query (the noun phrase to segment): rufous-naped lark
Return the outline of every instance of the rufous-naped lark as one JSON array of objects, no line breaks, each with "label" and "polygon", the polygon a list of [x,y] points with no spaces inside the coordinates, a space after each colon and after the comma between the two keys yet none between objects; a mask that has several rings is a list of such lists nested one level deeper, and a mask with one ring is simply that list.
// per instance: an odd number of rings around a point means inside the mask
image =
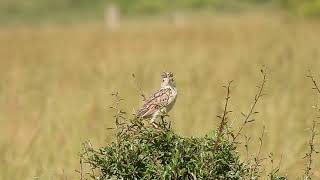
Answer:
[{"label": "rufous-naped lark", "polygon": [[142,108],[137,111],[137,117],[140,118],[151,118],[150,122],[154,127],[158,127],[157,123],[155,123],[156,118],[160,116],[164,115],[170,111],[175,103],[175,102],[177,98],[177,91],[175,82],[173,77],[173,73],[169,72],[163,72],[161,75],[162,80],[160,89],[157,91],[151,96],[145,100],[145,104],[142,107]]}]

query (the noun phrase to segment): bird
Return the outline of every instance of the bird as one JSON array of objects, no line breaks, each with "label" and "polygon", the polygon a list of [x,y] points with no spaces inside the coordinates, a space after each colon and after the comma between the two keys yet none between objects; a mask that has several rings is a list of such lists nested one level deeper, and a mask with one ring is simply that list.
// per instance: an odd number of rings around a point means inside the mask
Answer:
[{"label": "bird", "polygon": [[171,72],[163,72],[162,74],[161,72],[161,77],[162,81],[161,82],[160,89],[158,90],[145,100],[145,102],[143,106],[138,110],[136,114],[137,118],[148,119],[146,118],[151,118],[150,122],[153,127],[158,128],[158,124],[155,121],[157,117],[165,115],[172,109],[176,101],[177,97],[177,90],[174,78],[173,77],[173,73]]}]

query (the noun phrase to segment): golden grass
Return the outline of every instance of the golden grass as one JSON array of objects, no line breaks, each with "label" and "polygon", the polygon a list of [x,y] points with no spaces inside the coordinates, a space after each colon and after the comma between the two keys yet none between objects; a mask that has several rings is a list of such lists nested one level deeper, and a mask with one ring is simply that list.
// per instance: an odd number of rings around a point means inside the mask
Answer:
[{"label": "golden grass", "polygon": [[[262,126],[266,124],[267,132],[264,147],[264,156],[273,151],[278,159],[282,155],[282,171],[293,177],[303,174],[302,169],[305,162],[302,158],[307,149],[308,132],[304,130],[310,126],[315,115],[311,106],[317,102],[315,94],[311,89],[311,82],[306,78],[308,67],[320,75],[319,43],[320,39],[320,24],[313,22],[297,21],[281,16],[257,14],[225,16],[227,15],[191,17],[184,28],[176,28],[163,20],[127,21],[118,32],[108,32],[101,23],[63,26],[49,25],[28,27],[22,26],[0,27],[0,151],[1,168],[0,179],[31,179],[36,176],[42,179],[75,179],[79,175],[73,170],[78,169],[78,153],[81,149],[81,143],[89,138],[96,147],[112,140],[112,132],[105,130],[113,125],[111,116],[112,112],[108,107],[112,102],[111,92],[118,91],[125,100],[123,107],[130,113],[142,103],[130,73],[135,73],[146,92],[150,93],[159,86],[159,74],[164,70],[170,70],[175,74],[179,92],[178,101],[170,117],[173,121],[173,127],[179,134],[199,136],[208,133],[217,126],[218,120],[215,116],[221,112],[224,92],[221,86],[228,80],[234,80],[234,86],[232,90],[231,108],[235,111],[232,116],[232,122],[236,128],[241,121],[241,112],[248,109],[254,93],[256,83],[259,79],[259,68],[266,64],[270,70],[269,80],[263,102],[258,107],[259,113],[256,122],[245,129],[245,134],[252,137],[251,153],[255,153],[255,149]],[[316,171],[320,172],[319,156],[316,158]]]}]

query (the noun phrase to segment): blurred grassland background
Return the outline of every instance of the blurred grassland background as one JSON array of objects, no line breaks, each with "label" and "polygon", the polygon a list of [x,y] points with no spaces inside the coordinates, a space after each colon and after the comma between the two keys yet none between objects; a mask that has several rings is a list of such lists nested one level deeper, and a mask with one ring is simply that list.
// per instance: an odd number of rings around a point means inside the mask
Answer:
[{"label": "blurred grassland background", "polygon": [[[220,87],[229,80],[234,80],[232,91],[231,108],[234,112],[231,116],[230,122],[236,128],[241,122],[241,112],[249,110],[256,88],[257,82],[261,79],[259,71],[262,65],[267,65],[270,71],[266,91],[266,95],[258,106],[257,121],[245,129],[245,134],[253,139],[248,148],[250,153],[255,153],[259,135],[264,124],[267,130],[263,148],[263,154],[274,153],[278,162],[281,158],[281,169],[291,180],[301,174],[306,160],[301,159],[305,155],[309,135],[306,130],[317,115],[311,106],[319,102],[317,96],[311,89],[312,85],[306,77],[308,69],[312,69],[320,80],[320,24],[317,17],[316,5],[320,5],[319,0],[308,1],[311,5],[297,1],[284,0],[280,1],[244,1],[240,4],[233,1],[202,1],[188,0],[171,6],[161,1],[140,0],[135,2],[127,0],[113,1],[122,9],[121,26],[115,31],[108,30],[103,19],[104,10],[108,1],[40,1],[0,0],[0,115],[0,179],[77,179],[78,175],[75,171],[78,167],[81,143],[89,139],[96,148],[113,140],[113,132],[106,128],[113,127],[112,112],[109,108],[113,101],[110,93],[117,92],[124,98],[123,107],[130,115],[143,103],[131,74],[135,73],[145,92],[149,94],[159,86],[159,74],[165,70],[172,71],[175,75],[179,93],[178,100],[170,116],[175,132],[185,136],[203,136],[217,127],[218,121],[217,114],[221,113],[224,99],[224,90]],[[178,9],[186,11],[184,27],[176,27],[167,14]],[[320,178],[320,157],[316,156],[314,162],[314,178]],[[312,14],[312,19],[305,18]]]}]

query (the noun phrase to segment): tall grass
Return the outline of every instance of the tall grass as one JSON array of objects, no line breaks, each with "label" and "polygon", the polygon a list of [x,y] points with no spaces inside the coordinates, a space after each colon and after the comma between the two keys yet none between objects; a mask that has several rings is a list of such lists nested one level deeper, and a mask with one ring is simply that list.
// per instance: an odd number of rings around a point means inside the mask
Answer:
[{"label": "tall grass", "polygon": [[[242,132],[252,139],[248,144],[250,150],[259,146],[259,138],[263,125],[267,128],[262,146],[264,155],[273,151],[275,160],[282,159],[280,168],[292,178],[300,174],[305,162],[302,158],[308,147],[306,140],[309,135],[304,129],[311,126],[314,111],[311,107],[317,97],[312,91],[306,77],[308,68],[312,67],[315,72],[319,72],[320,63],[319,56],[320,25],[316,22],[299,21],[277,15],[261,14],[247,14],[249,15],[189,16],[184,28],[176,28],[163,19],[139,21],[125,21],[118,32],[108,32],[102,24],[85,24],[65,26],[55,26],[51,25],[27,27],[23,26],[0,27],[0,150],[1,168],[0,179],[21,179],[37,177],[41,179],[55,178],[60,179],[66,178],[71,179],[78,177],[76,171],[79,161],[77,152],[81,150],[81,143],[88,139],[97,147],[113,140],[112,132],[105,130],[112,125],[111,112],[108,108],[112,101],[110,94],[117,89],[126,99],[125,110],[130,113],[142,103],[134,81],[129,81],[133,72],[140,81],[144,91],[148,94],[159,86],[159,73],[166,69],[175,73],[179,95],[176,105],[170,115],[173,130],[182,136],[202,136],[218,125],[219,121],[213,118],[221,110],[224,91],[220,88],[223,82],[234,79],[233,97],[231,109],[246,110],[256,82],[255,70],[263,64],[269,66],[270,74],[264,102],[256,107],[263,115],[257,114],[258,120]],[[319,177],[320,161],[314,160],[314,176]],[[230,114],[230,119],[240,119],[242,114]],[[241,121],[231,121],[234,127],[240,127]],[[239,150],[245,153],[245,146]]]}]

